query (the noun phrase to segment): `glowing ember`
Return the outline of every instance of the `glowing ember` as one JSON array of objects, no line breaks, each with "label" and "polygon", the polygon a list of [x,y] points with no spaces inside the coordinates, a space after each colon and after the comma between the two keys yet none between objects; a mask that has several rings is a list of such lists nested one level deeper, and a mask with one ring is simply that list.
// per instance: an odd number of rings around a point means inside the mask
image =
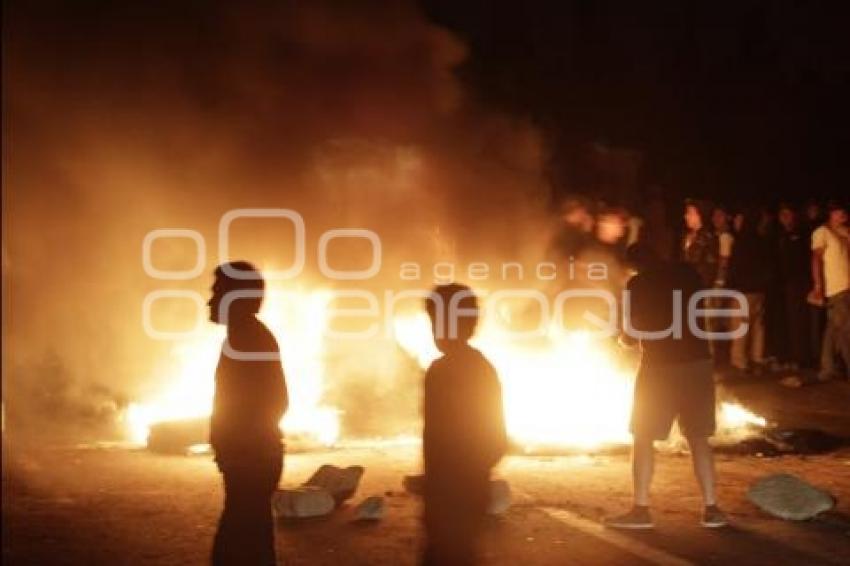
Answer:
[{"label": "glowing ember", "polygon": [[199,455],[208,453],[211,449],[210,445],[206,443],[201,443],[197,444],[190,445],[187,449],[187,453],[191,455]]},{"label": "glowing ember", "polygon": [[743,427],[750,426],[765,427],[767,423],[766,419],[757,415],[738,404],[727,402],[722,402],[720,408],[720,416],[719,420],[722,427],[736,429]]}]

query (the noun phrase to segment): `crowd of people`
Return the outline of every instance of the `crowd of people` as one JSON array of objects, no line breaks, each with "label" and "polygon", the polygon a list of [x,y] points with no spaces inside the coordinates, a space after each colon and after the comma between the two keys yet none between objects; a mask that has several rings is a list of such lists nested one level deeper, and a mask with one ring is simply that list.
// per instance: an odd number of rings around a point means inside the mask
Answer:
[{"label": "crowd of people", "polygon": [[[620,337],[623,348],[640,348],[641,358],[635,384],[630,428],[634,438],[632,450],[633,504],[628,512],[605,519],[609,528],[644,529],[654,528],[650,505],[655,441],[665,439],[676,421],[689,444],[695,476],[704,502],[699,524],[707,528],[723,528],[729,521],[717,503],[714,460],[709,439],[715,432],[715,366],[727,365],[737,372],[761,374],[773,363],[790,369],[816,366],[821,380],[845,377],[850,369],[850,248],[847,207],[834,201],[823,208],[811,202],[801,212],[794,207],[732,209],[691,200],[684,203],[680,238],[657,200],[650,199],[641,217],[607,205],[595,209],[578,198],[564,202],[561,231],[556,242],[561,252],[605,260],[613,267],[611,283],[630,292],[634,327],[644,333],[638,340],[625,333]],[[422,399],[423,523],[425,535],[421,564],[447,566],[476,564],[476,543],[486,518],[492,470],[508,448],[500,381],[492,363],[469,343],[478,323],[478,299],[468,286],[453,284],[437,286],[425,304],[439,356],[425,372]],[[276,339],[258,317],[264,289],[262,274],[248,262],[232,262],[217,268],[209,304],[211,321],[226,325],[227,332],[215,376],[215,392],[210,439],[224,484],[224,506],[213,546],[212,564],[276,564],[270,500],[280,480],[284,455],[278,423],[288,407],[288,396]],[[705,288],[732,289],[744,303],[736,319],[709,315],[703,322],[707,330],[747,322],[749,330],[733,340],[724,359],[724,341],[706,342],[690,324],[680,337],[664,332],[675,310],[669,299],[679,293],[691,305]],[[729,294],[704,308],[724,309]],[[230,303],[229,297],[248,291],[251,298]],[[250,358],[246,353],[274,354]]]},{"label": "crowd of people", "polygon": [[[715,486],[715,466],[709,439],[715,432],[715,378],[733,375],[759,375],[778,369],[792,370],[798,385],[813,375],[822,381],[850,378],[850,238],[847,205],[833,201],[824,206],[811,201],[801,209],[784,202],[774,209],[766,207],[729,208],[720,204],[689,200],[680,208],[681,229],[678,233],[660,193],[649,198],[640,216],[606,205],[591,206],[585,199],[565,199],[561,211],[561,226],[555,244],[559,253],[623,268],[610,270],[609,288],[631,294],[630,325],[649,334],[637,341],[626,331],[620,337],[620,345],[640,348],[641,358],[634,389],[630,429],[633,436],[632,455],[633,505],[627,512],[606,518],[605,526],[622,529],[649,529],[655,527],[649,505],[654,465],[654,441],[667,439],[673,422],[677,422],[690,447],[694,473],[705,503],[700,524],[711,529],[728,525],[726,514],[718,507]],[[705,298],[701,306],[710,312],[701,319],[700,329],[714,333],[738,331],[724,339],[704,339],[690,326],[679,336],[667,331],[675,309],[670,299],[678,293],[691,305],[706,289],[728,290]]]},{"label": "crowd of people", "polygon": [[[823,204],[811,199],[801,206],[785,202],[775,206],[731,206],[699,200],[686,200],[678,214],[670,214],[670,207],[660,194],[652,192],[639,212],[592,202],[576,196],[564,199],[561,209],[562,228],[555,243],[562,255],[599,259],[601,248],[614,263],[629,264],[630,251],[647,239],[663,242],[680,260],[692,265],[699,275],[704,288],[736,290],[746,298],[746,317],[708,317],[703,324],[711,332],[732,331],[744,322],[750,328],[744,335],[730,341],[712,341],[709,346],[720,376],[760,375],[785,370],[801,376],[814,375],[821,380],[850,378],[850,242],[847,204],[835,200]],[[734,309],[739,306],[726,299],[708,299],[706,309]],[[619,282],[619,269],[611,284],[625,288],[628,269]]]},{"label": "crowd of people", "polygon": [[713,348],[716,362],[729,365],[733,371],[760,374],[770,369],[817,369],[820,380],[847,377],[850,364],[850,245],[848,241],[847,208],[839,202],[830,202],[825,208],[812,201],[801,210],[788,203],[781,204],[774,210],[767,207],[733,210],[723,206],[686,202],[684,214],[685,228],[680,248],[681,258],[696,268],[705,287],[726,288],[738,291],[746,297],[748,332],[731,342],[727,360],[723,358],[719,344]]}]

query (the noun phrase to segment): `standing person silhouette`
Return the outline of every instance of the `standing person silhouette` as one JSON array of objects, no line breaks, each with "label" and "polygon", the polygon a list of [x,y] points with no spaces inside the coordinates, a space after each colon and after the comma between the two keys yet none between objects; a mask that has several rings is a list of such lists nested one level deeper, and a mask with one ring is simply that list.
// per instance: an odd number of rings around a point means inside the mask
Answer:
[{"label": "standing person silhouette", "polygon": [[605,519],[608,527],[627,529],[646,529],[654,527],[649,507],[649,496],[654,467],[654,441],[667,439],[674,420],[678,422],[690,448],[694,472],[702,493],[704,505],[701,523],[704,527],[713,528],[725,526],[727,521],[716,500],[714,458],[708,439],[715,432],[715,387],[712,375],[713,364],[706,341],[693,334],[689,322],[677,338],[672,330],[675,310],[673,302],[680,299],[684,305],[690,305],[692,296],[703,287],[703,282],[694,268],[686,262],[670,260],[669,254],[655,242],[636,243],[630,256],[638,272],[627,285],[631,303],[628,310],[624,309],[624,333],[620,340],[625,346],[637,343],[631,330],[661,334],[655,338],[647,336],[639,341],[642,355],[634,390],[631,430],[633,435],[632,464],[634,494],[633,507],[628,513]]},{"label": "standing person silhouette", "polygon": [[426,304],[436,345],[443,355],[432,363],[425,374],[423,407],[424,515],[423,519],[426,537],[423,565],[464,566],[476,563],[477,539],[486,516],[489,499],[491,470],[504,454],[506,447],[501,388],[495,369],[481,353],[468,344],[478,322],[477,298],[468,287],[456,284],[437,286]]},{"label": "standing person silhouette", "polygon": [[210,429],[210,440],[218,467],[223,477],[225,496],[223,510],[213,544],[212,561],[214,565],[231,565],[266,566],[275,564],[274,529],[271,512],[271,497],[277,486],[282,472],[283,450],[279,422],[288,407],[288,396],[277,343],[270,331],[256,316],[260,309],[264,292],[264,282],[259,271],[248,262],[238,261],[219,266],[216,270],[209,307],[211,322],[226,325],[227,333],[215,374],[215,392]]}]

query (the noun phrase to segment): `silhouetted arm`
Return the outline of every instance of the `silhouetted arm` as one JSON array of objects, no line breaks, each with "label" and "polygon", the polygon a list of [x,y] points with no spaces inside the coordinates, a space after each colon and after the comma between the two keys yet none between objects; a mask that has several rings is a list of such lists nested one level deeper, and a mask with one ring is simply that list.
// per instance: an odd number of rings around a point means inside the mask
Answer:
[{"label": "silhouetted arm", "polygon": [[625,292],[629,298],[629,308],[622,313],[621,320],[622,328],[618,338],[619,345],[625,348],[633,348],[637,346],[639,342],[631,333],[632,329],[640,328],[636,324],[636,319],[640,318],[640,312],[641,304],[635,305],[636,297],[635,288],[635,284],[639,279],[640,275],[636,275],[629,279],[626,285]]},{"label": "silhouetted arm", "polygon": [[268,363],[273,367],[268,368],[268,378],[270,381],[267,401],[269,410],[272,415],[273,422],[279,422],[283,417],[288,409],[288,392],[284,374],[281,363],[278,361]]},{"label": "silhouetted arm", "polygon": [[484,444],[486,448],[484,456],[484,462],[489,468],[498,463],[507,450],[508,443],[504,415],[503,399],[501,385],[494,369],[490,367],[487,375],[486,386],[481,399],[481,406],[483,410],[481,416],[481,424],[484,428]]}]

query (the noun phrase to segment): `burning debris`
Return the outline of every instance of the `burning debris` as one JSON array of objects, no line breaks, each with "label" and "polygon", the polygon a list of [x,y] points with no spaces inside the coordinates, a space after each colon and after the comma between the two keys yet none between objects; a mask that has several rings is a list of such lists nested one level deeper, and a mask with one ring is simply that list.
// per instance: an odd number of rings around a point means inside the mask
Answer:
[{"label": "burning debris", "polygon": [[[547,338],[531,343],[515,342],[498,320],[484,320],[475,342],[493,361],[502,380],[507,425],[514,452],[531,454],[552,453],[592,453],[621,451],[632,442],[628,427],[635,367],[617,349],[582,332],[551,332]],[[344,408],[324,404],[325,381],[332,380],[323,364],[328,349],[322,335],[328,324],[328,299],[319,291],[296,294],[301,306],[281,304],[269,308],[264,317],[278,334],[292,338],[281,341],[291,395],[291,411],[280,424],[290,449],[313,449],[333,445],[341,439],[340,415]],[[171,386],[152,402],[131,404],[124,418],[130,437],[158,452],[183,453],[191,446],[207,442],[204,420],[211,410],[213,366],[219,346],[219,336],[214,336],[182,345],[174,367],[176,374]],[[726,448],[763,436],[766,421],[724,394],[717,411],[718,443]],[[437,357],[426,316],[422,315],[398,315],[392,323],[396,343],[420,365],[419,369],[406,366],[406,371],[419,371]],[[415,411],[401,417],[414,429]],[[198,367],[204,359],[210,368]],[[313,330],[298,334],[305,327]]]},{"label": "burning debris", "polygon": [[415,495],[422,495],[424,487],[423,484],[424,480],[424,476],[420,474],[413,474],[409,475],[405,475],[402,482],[403,489],[409,493]]},{"label": "burning debris", "polygon": [[206,445],[209,437],[209,418],[203,418],[187,419],[155,423],[150,428],[150,432],[147,441],[147,447],[150,451],[166,454],[175,454],[184,455],[188,453],[198,453],[198,449],[192,451],[192,448]]},{"label": "burning debris", "polygon": [[[421,310],[421,297],[416,297],[416,312],[398,308],[386,313],[383,327],[387,340],[350,341],[344,352],[331,336],[337,308],[332,291],[319,287],[288,288],[274,281],[268,290],[260,317],[278,338],[290,396],[290,410],[279,424],[290,444],[308,438],[314,446],[330,446],[363,432],[350,420],[377,420],[370,430],[391,429],[390,436],[403,428],[408,435],[417,429],[416,390],[422,372],[438,355],[427,316]],[[493,315],[484,317],[472,342],[494,365],[501,380],[505,418],[509,438],[518,452],[527,453],[578,451],[587,452],[621,448],[630,444],[629,422],[637,360],[606,339],[595,337],[588,331],[568,329],[552,321],[540,327],[541,336],[519,337],[513,323],[527,315],[528,300],[518,305],[492,299],[481,306]],[[198,433],[201,429],[184,421],[209,415],[212,407],[213,377],[222,341],[220,329],[209,329],[175,345],[164,373],[170,376],[167,387],[147,400],[130,405],[124,418],[130,437],[157,450],[178,454],[182,442],[186,447],[207,441]],[[718,437],[731,444],[757,434],[766,421],[736,402],[728,401],[718,404]],[[369,395],[381,395],[373,390],[396,391],[395,387],[408,393],[404,400],[382,405],[386,411],[376,411]],[[341,384],[353,374],[367,386],[342,390]],[[387,356],[390,350],[404,355]]]},{"label": "burning debris", "polygon": [[[331,446],[339,437],[338,411],[323,404],[324,379],[323,362],[324,350],[323,335],[327,326],[329,295],[320,289],[310,292],[292,292],[285,295],[270,293],[265,302],[262,316],[276,335],[280,337],[281,353],[287,375],[298,376],[287,383],[291,405],[290,410],[280,424],[289,437],[300,443],[310,443],[316,446]],[[141,444],[147,444],[154,425],[165,422],[180,422],[189,419],[208,417],[211,413],[214,388],[213,377],[223,338],[220,328],[210,328],[174,346],[167,367],[162,371],[170,376],[167,387],[151,399],[130,404],[123,418],[129,439]],[[206,437],[195,442],[207,442]]]},{"label": "burning debris", "polygon": [[775,457],[790,454],[821,454],[831,452],[844,446],[850,445],[850,439],[832,435],[822,431],[807,429],[784,429],[772,427],[752,428],[749,433],[745,436],[727,440],[716,445],[716,452],[721,453],[762,456],[763,457]]}]

